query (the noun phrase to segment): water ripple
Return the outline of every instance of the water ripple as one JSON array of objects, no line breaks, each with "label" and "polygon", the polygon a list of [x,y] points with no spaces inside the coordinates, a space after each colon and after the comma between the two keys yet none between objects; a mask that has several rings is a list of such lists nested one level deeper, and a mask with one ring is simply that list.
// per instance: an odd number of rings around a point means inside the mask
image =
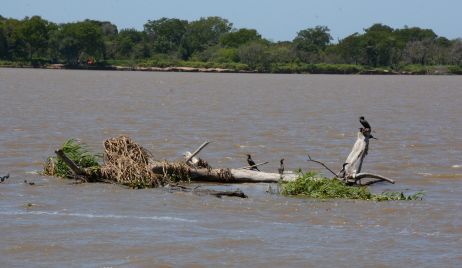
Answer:
[{"label": "water ripple", "polygon": [[86,218],[103,218],[122,219],[126,219],[149,220],[159,221],[188,222],[197,222],[196,220],[186,219],[177,217],[163,216],[135,216],[123,215],[105,214],[101,214],[95,215],[97,214],[81,213],[69,213],[54,211],[12,211],[10,212],[0,212],[0,215],[35,215],[58,216],[64,216]]}]

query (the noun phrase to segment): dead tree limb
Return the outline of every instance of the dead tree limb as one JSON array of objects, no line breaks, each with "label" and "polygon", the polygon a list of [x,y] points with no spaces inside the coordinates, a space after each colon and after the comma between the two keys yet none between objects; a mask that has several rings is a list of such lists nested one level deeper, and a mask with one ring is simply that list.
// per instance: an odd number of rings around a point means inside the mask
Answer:
[{"label": "dead tree limb", "polygon": [[359,173],[355,175],[354,179],[357,181],[362,180],[360,179],[368,178],[377,179],[377,182],[382,181],[386,181],[393,184],[395,183],[395,181],[386,177],[377,174],[367,173]]},{"label": "dead tree limb", "polygon": [[56,150],[55,153],[58,157],[64,161],[64,162],[76,175],[81,176],[86,176],[88,175],[86,171],[83,169],[82,169],[76,164],[64,153],[62,149],[58,149],[60,150]]},{"label": "dead tree limb", "polygon": [[[185,166],[186,170],[181,172],[189,174],[191,181],[200,181],[224,183],[233,183],[256,182],[279,182],[282,176],[282,181],[294,181],[298,176],[298,174],[288,172],[284,172],[284,174],[274,173],[261,172],[252,170],[241,169],[215,168],[197,168],[189,166]],[[165,167],[165,163],[159,162],[152,162],[150,167],[155,174],[164,174]]]},{"label": "dead tree limb", "polygon": [[[346,160],[341,172],[337,176],[342,179],[345,183],[350,184],[369,185],[381,181],[386,181],[390,183],[394,183],[394,180],[388,178],[381,175],[369,173],[361,173],[362,166],[364,159],[368,152],[369,142],[370,138],[372,138],[371,131],[369,128],[361,128],[357,135],[357,139],[351,151]],[[366,178],[379,179],[376,181],[370,182],[363,184],[361,184],[360,180]]]},{"label": "dead tree limb", "polygon": [[200,187],[195,187],[193,188],[180,185],[172,185],[168,187],[169,192],[175,191],[186,192],[190,192],[197,195],[212,195],[217,197],[220,198],[224,196],[232,197],[247,198],[248,196],[243,192],[239,189],[237,189],[233,191],[223,191],[208,189],[197,189]]},{"label": "dead tree limb", "polygon": [[337,177],[337,174],[334,172],[328,167],[323,163],[319,161],[312,159],[310,155],[308,154],[307,154],[309,159],[306,161],[309,161],[317,163],[321,165],[327,169],[329,171],[336,177]]},{"label": "dead tree limb", "polygon": [[[206,141],[198,147],[193,153],[186,152],[185,155],[187,158],[186,158],[185,162],[188,163],[193,158],[204,148],[210,143],[210,141]],[[186,155],[187,153],[189,155],[187,156]]]},{"label": "dead tree limb", "polygon": [[209,189],[194,189],[192,192],[192,193],[200,195],[204,194],[216,196],[216,197],[220,198],[224,196],[233,197],[246,198],[248,197],[245,193],[238,189],[233,191],[221,191]]}]

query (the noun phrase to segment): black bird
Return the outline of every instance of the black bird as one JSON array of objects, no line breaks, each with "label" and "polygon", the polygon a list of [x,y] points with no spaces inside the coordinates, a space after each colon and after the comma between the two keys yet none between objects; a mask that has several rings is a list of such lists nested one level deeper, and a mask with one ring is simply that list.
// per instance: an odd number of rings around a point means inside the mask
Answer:
[{"label": "black bird", "polygon": [[344,163],[341,170],[337,175],[338,178],[344,178],[345,176],[346,171],[345,168],[347,164],[348,166],[348,163]]},{"label": "black bird", "polygon": [[[359,119],[360,123],[362,124],[364,128],[360,128],[361,132],[365,131],[372,132],[371,126],[370,125],[367,120],[365,120],[364,116],[361,116]],[[369,138],[372,139],[378,139],[373,136],[374,135],[369,134]]]},{"label": "black bird", "polygon": [[370,132],[372,130],[370,125],[367,120],[365,120],[364,116],[361,116],[359,119],[360,123],[364,126],[365,129],[369,129]]},{"label": "black bird", "polygon": [[280,167],[278,169],[279,174],[282,175],[283,175],[284,169],[284,165],[283,161],[284,163],[284,159],[283,157],[280,161]]},{"label": "black bird", "polygon": [[250,154],[247,154],[247,162],[249,166],[253,166],[249,169],[254,170],[261,171],[257,168],[259,167],[254,166],[256,165],[254,161],[252,159]]},{"label": "black bird", "polygon": [[5,180],[9,178],[10,174],[8,172],[8,174],[2,177],[0,177],[0,183],[4,182]]}]

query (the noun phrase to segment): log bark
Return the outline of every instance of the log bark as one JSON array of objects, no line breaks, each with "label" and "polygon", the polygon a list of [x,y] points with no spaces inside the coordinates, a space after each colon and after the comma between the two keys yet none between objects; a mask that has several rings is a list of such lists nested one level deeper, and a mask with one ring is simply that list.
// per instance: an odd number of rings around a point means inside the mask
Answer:
[{"label": "log bark", "polygon": [[[272,183],[281,181],[294,181],[298,176],[297,174],[290,172],[284,172],[284,174],[263,172],[251,170],[241,169],[231,169],[225,168],[221,169],[217,168],[213,169],[209,168],[201,168],[187,167],[187,171],[190,175],[192,181],[214,182],[223,183],[236,183],[255,182],[253,183],[263,182]],[[163,174],[164,170],[164,164],[159,162],[154,162],[150,164],[154,173],[159,174]]]}]

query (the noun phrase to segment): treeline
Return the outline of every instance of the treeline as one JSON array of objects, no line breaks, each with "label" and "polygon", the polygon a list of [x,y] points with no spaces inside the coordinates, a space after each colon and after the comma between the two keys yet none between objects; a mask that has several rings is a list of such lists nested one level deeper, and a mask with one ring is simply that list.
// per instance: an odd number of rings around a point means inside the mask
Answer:
[{"label": "treeline", "polygon": [[360,33],[355,33],[333,43],[329,28],[322,26],[300,30],[292,41],[273,42],[261,36],[255,29],[233,28],[233,24],[227,20],[219,17],[208,17],[193,21],[182,20],[175,18],[163,18],[146,22],[142,31],[134,29],[119,29],[112,22],[89,20],[60,24],[53,23],[38,16],[27,17],[22,20],[0,17],[0,60],[15,62],[28,62],[35,64],[63,63],[70,65],[84,64],[89,59],[95,60],[97,64],[117,63],[150,66],[159,66],[190,65],[194,63],[210,66],[228,66],[232,68],[273,72],[290,72],[302,68],[315,68],[312,66],[324,66],[328,72],[330,64],[337,64],[347,72],[352,71],[359,66],[399,69],[405,66],[462,65],[462,39],[451,40],[436,34],[430,29],[422,29],[418,27],[395,29],[383,24],[375,24]]}]

